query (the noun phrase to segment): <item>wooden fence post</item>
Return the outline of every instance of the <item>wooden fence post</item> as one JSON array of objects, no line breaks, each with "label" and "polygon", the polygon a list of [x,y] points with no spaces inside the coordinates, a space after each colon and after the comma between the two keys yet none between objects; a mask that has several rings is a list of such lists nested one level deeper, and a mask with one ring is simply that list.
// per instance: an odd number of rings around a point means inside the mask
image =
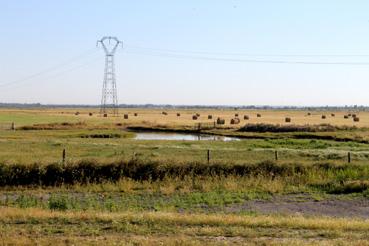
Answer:
[{"label": "wooden fence post", "polygon": [[207,161],[209,165],[210,159],[210,151],[208,148],[207,153]]},{"label": "wooden fence post", "polygon": [[195,187],[195,178],[194,167],[192,167],[191,175],[192,183],[192,189],[196,188]]},{"label": "wooden fence post", "polygon": [[275,160],[278,161],[278,152],[279,151],[275,150]]},{"label": "wooden fence post", "polygon": [[349,152],[348,151],[347,158],[348,163],[351,163],[351,153]]},{"label": "wooden fence post", "polygon": [[11,125],[11,130],[15,130],[15,123],[13,121]]},{"label": "wooden fence post", "polygon": [[63,149],[62,154],[62,159],[63,165],[65,163],[66,155],[66,151],[67,150]]}]

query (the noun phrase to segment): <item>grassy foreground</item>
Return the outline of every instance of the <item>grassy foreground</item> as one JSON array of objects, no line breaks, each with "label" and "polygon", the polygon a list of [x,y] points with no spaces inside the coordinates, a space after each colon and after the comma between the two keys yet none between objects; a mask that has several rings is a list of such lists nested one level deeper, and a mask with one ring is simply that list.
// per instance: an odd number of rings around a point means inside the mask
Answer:
[{"label": "grassy foreground", "polygon": [[0,208],[0,236],[4,244],[33,244],[37,243],[46,244],[87,244],[96,245],[108,240],[109,244],[148,245],[159,245],[164,243],[170,245],[200,245],[207,244],[218,245],[231,244],[298,245],[330,245],[334,244],[341,245],[369,245],[368,239],[369,221],[365,220],[322,218],[307,218],[299,216],[291,216],[283,217],[279,216],[207,214],[187,214],[154,212],[131,213],[61,212],[31,209]]},{"label": "grassy foreground", "polygon": [[[242,119],[240,126],[229,125],[229,120],[234,117],[234,110],[225,111],[190,109],[182,111],[179,118],[174,110],[167,110],[168,115],[163,115],[161,110],[127,109],[130,119],[97,117],[95,109],[89,117],[89,109],[43,109],[39,110],[4,110],[0,112],[0,244],[9,245],[87,245],[97,245],[103,243],[121,245],[225,245],[233,244],[284,245],[369,245],[367,203],[369,196],[369,127],[369,113],[361,112],[359,123],[342,117],[348,112],[335,112],[335,117],[325,112],[327,119],[321,119],[322,112],[314,112],[309,116],[303,111],[263,111],[257,119],[255,111],[238,112],[241,117],[245,114],[252,116],[247,122]],[[208,123],[207,114],[223,117],[227,120],[226,126],[205,132],[212,134],[239,136],[245,140],[228,142],[214,141],[135,140],[135,133],[127,131],[127,127],[166,130],[194,131],[192,116],[195,112],[201,114],[199,121]],[[284,124],[284,116],[292,117],[292,124]],[[295,212],[284,211],[289,204],[293,204]],[[10,122],[16,122],[16,131],[9,130]],[[310,204],[312,213],[305,212],[306,204]],[[273,206],[264,210],[259,207],[263,204]],[[66,159],[62,160],[62,149],[66,149]],[[206,160],[210,149],[210,161]],[[332,125],[318,125],[326,122]],[[351,159],[348,164],[348,151]]]}]

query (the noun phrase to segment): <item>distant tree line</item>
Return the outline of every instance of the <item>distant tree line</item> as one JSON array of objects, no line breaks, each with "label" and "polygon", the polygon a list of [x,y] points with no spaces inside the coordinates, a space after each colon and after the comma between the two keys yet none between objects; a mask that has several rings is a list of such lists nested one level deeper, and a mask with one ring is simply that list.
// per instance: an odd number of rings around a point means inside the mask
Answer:
[{"label": "distant tree line", "polygon": [[[282,110],[295,110],[318,111],[369,111],[369,106],[357,105],[335,106],[282,106],[260,105],[182,105],[160,104],[120,104],[119,107],[122,108],[149,108],[156,109],[191,109],[195,108],[200,109],[232,109],[236,110],[249,109],[253,109],[258,110],[262,109],[269,110],[277,109]],[[101,105],[71,104],[52,104],[30,103],[0,103],[0,108],[65,108],[97,108]]]}]

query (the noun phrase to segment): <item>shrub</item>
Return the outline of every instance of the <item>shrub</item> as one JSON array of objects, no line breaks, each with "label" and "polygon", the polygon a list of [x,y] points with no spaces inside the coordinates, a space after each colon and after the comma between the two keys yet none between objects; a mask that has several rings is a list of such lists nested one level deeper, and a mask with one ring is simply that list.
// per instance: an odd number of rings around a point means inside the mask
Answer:
[{"label": "shrub", "polygon": [[[365,166],[356,166],[352,164],[338,165],[327,163],[310,165],[277,163],[272,161],[266,161],[254,164],[247,163],[241,164],[214,163],[210,165],[206,162],[202,163],[191,163],[173,164],[150,161],[142,161],[134,159],[130,161],[122,161],[105,164],[101,164],[93,161],[83,161],[70,165],[64,166],[56,163],[52,164],[39,166],[35,165],[8,165],[0,164],[0,186],[16,186],[20,185],[29,186],[56,186],[72,184],[84,184],[93,183],[116,182],[123,178],[129,178],[135,180],[161,180],[167,177],[180,178],[184,178],[190,176],[209,177],[224,176],[255,176],[262,175],[265,177],[287,177],[304,175],[310,172],[324,174],[335,177],[338,182],[356,179],[368,179],[369,167]],[[50,200],[56,203],[62,202],[55,198]],[[58,206],[54,204],[51,206]]]},{"label": "shrub", "polygon": [[52,195],[49,199],[48,201],[48,205],[49,209],[54,210],[59,210],[64,211],[70,208],[67,197],[65,196]]},{"label": "shrub", "polygon": [[342,129],[348,130],[349,129],[353,129],[355,128],[333,126],[329,124],[311,125],[289,125],[269,124],[260,123],[256,124],[247,124],[238,131],[245,132],[261,132],[259,133],[266,132],[331,132]]}]

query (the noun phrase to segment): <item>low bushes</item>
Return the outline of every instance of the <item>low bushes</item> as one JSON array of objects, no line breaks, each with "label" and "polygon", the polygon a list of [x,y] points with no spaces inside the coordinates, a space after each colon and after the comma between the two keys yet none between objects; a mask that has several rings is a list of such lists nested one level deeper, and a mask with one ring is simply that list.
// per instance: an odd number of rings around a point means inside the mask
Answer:
[{"label": "low bushes", "polygon": [[312,184],[311,186],[320,190],[322,190],[328,193],[329,194],[345,194],[360,193],[365,192],[369,195],[369,182],[367,181],[348,181],[344,182],[340,181],[342,182],[328,182],[320,184]]},{"label": "low bushes", "polygon": [[82,133],[81,138],[120,138],[122,137],[121,134],[115,133],[98,133],[94,134],[83,134]]},{"label": "low bushes", "polygon": [[183,178],[187,176],[203,177],[208,176],[212,177],[217,176],[260,176],[273,178],[280,177],[299,177],[313,173],[320,173],[332,177],[338,176],[342,180],[351,178],[344,173],[358,173],[365,177],[369,175],[369,168],[362,166],[355,166],[351,164],[342,165],[326,164],[307,165],[295,164],[280,164],[270,161],[266,161],[255,164],[232,165],[219,163],[213,164],[192,163],[184,164],[170,164],[147,161],[140,161],[134,159],[130,161],[123,161],[106,164],[100,164],[94,161],[82,161],[74,164],[64,165],[56,163],[45,165],[10,165],[0,164],[0,186],[16,186],[20,185],[31,186],[56,186],[66,184],[84,184],[93,183],[114,182],[126,177],[135,180],[160,180],[168,177]]},{"label": "low bushes", "polygon": [[275,133],[282,132],[333,132],[339,130],[351,130],[356,129],[356,127],[352,127],[344,126],[343,127],[333,126],[329,124],[309,125],[289,125],[269,124],[260,123],[258,124],[247,124],[238,131],[245,132],[257,132],[261,133],[266,132],[277,132]]},{"label": "low bushes", "polygon": [[76,129],[81,129],[86,127],[86,123],[84,122],[70,123],[72,122],[64,122],[60,123],[56,123],[40,124],[36,124],[29,126],[22,126],[17,129],[19,130],[57,130]]}]

